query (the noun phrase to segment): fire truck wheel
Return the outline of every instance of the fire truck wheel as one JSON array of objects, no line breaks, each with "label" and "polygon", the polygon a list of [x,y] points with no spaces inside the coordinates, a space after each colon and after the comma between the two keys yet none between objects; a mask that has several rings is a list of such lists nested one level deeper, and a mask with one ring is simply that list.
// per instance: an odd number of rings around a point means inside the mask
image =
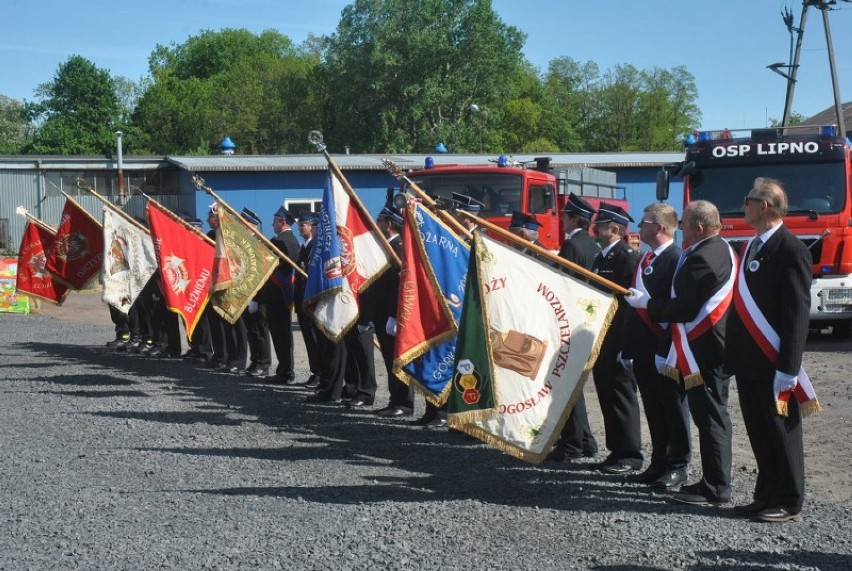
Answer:
[{"label": "fire truck wheel", "polygon": [[848,320],[844,321],[840,321],[836,322],[832,325],[832,337],[836,339],[844,340],[849,339],[852,335],[852,320]]}]

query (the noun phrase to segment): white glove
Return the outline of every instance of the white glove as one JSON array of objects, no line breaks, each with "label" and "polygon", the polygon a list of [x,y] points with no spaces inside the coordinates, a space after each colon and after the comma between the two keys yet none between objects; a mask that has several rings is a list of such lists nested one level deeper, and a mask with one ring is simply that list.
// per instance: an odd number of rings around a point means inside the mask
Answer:
[{"label": "white glove", "polygon": [[666,362],[666,358],[667,357],[655,354],[654,359],[655,367],[660,375],[662,374],[665,368]]},{"label": "white glove", "polygon": [[248,312],[252,314],[257,312],[259,307],[257,302],[253,301],[250,301],[248,305]]},{"label": "white glove", "polygon": [[792,375],[776,370],[773,381],[773,385],[775,400],[777,401],[781,393],[792,390],[798,385],[797,375]]},{"label": "white glove", "polygon": [[356,326],[358,333],[361,334],[367,331],[371,331],[373,327],[372,323],[365,324],[367,325],[357,324]]},{"label": "white glove", "polygon": [[637,308],[646,309],[648,305],[649,297],[648,295],[634,288],[629,288],[630,296],[624,296],[625,301],[633,308]]},{"label": "white glove", "polygon": [[393,317],[388,317],[385,328],[386,333],[391,336],[395,336],[397,332],[397,320]]},{"label": "white glove", "polygon": [[620,351],[617,356],[617,359],[624,369],[628,369],[632,367],[633,361],[632,359],[627,359],[622,357],[622,353]]}]

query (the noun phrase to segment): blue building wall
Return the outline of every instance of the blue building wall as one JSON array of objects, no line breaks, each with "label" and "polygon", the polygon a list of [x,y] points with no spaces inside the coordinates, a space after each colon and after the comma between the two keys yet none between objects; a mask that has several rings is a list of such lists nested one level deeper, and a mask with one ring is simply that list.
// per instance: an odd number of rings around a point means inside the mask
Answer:
[{"label": "blue building wall", "polygon": [[[244,171],[242,172],[216,172],[200,173],[207,185],[236,210],[241,211],[245,206],[257,213],[263,221],[263,230],[266,234],[271,227],[272,217],[281,205],[289,201],[321,200],[327,179],[326,171],[255,172]],[[358,171],[345,171],[344,174],[371,215],[375,217],[385,204],[387,186],[398,186],[396,179],[386,172]],[[201,220],[205,220],[209,207],[215,200],[205,192],[198,190],[195,194],[196,202],[195,213]],[[192,187],[191,174],[186,173],[186,183]]]}]

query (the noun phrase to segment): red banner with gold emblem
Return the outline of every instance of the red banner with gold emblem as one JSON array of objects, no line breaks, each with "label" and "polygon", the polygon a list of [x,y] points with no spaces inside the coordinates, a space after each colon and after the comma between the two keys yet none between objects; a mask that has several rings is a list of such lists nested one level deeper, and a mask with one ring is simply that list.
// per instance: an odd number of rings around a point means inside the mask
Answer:
[{"label": "red banner with gold emblem", "polygon": [[79,204],[70,197],[66,197],[66,201],[57,231],[46,261],[46,270],[50,272],[56,280],[63,282],[73,289],[82,289],[102,268],[104,249],[103,232],[101,224]]},{"label": "red banner with gold emblem", "polygon": [[25,227],[18,256],[18,266],[16,278],[16,290],[47,300],[60,305],[67,295],[68,287],[52,278],[51,274],[46,271],[46,262],[54,241],[54,233],[42,226],[28,219]]},{"label": "red banner with gold emblem", "polygon": [[184,321],[187,334],[190,338],[208,300],[213,268],[214,248],[203,237],[191,230],[189,226],[166,213],[161,206],[153,202],[148,202],[147,214],[156,252],[162,289],[168,309],[180,315]]}]

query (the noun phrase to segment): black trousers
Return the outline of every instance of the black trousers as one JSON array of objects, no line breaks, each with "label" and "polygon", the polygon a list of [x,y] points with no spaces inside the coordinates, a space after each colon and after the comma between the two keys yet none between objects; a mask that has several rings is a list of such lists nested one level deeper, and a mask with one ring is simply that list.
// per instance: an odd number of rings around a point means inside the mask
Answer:
[{"label": "black trousers", "polygon": [[347,361],[347,349],[344,341],[333,342],[320,333],[318,338],[320,351],[322,355],[322,367],[320,371],[321,378],[319,386],[319,393],[336,400],[342,398],[345,385],[345,377]]},{"label": "black trousers", "polygon": [[344,342],[346,346],[347,360],[345,378],[346,384],[349,388],[348,394],[355,399],[363,400],[370,404],[374,402],[377,385],[375,373],[374,348],[373,344],[374,330],[372,326],[363,328],[363,331],[359,331],[359,326],[355,325],[344,335]]},{"label": "black trousers", "polygon": [[770,507],[782,507],[794,513],[801,511],[804,499],[805,474],[801,410],[795,398],[791,398],[788,404],[788,413],[786,417],[778,416],[775,406],[773,387],[774,369],[768,368],[764,373],[752,376],[737,375],[736,381],[744,422],[758,467],[758,475],[754,493],[754,500],[767,502]]},{"label": "black trousers", "polygon": [[251,314],[247,309],[243,314],[243,318],[245,321],[248,344],[250,355],[250,367],[261,368],[268,368],[271,364],[271,344],[265,303],[259,303],[257,311]]},{"label": "black trousers", "polygon": [[637,358],[633,360],[633,370],[642,399],[643,407],[649,430],[652,452],[650,463],[652,467],[666,471],[686,469],[691,459],[690,447],[689,410],[686,404],[686,397],[679,383],[658,373],[653,360]]},{"label": "black trousers", "polygon": [[632,373],[621,365],[615,355],[602,352],[593,369],[594,381],[604,421],[606,446],[610,453],[610,459],[624,461],[633,465],[637,468],[641,466],[643,459],[641,447],[640,417],[636,383]]},{"label": "black trousers", "polygon": [[129,334],[130,330],[129,318],[126,314],[111,305],[108,306],[112,323],[113,321],[116,338],[119,338],[125,334]]},{"label": "black trousers", "polygon": [[562,449],[569,455],[585,455],[590,456],[596,454],[598,450],[598,445],[593,435],[589,424],[585,399],[583,394],[580,394],[562,429],[560,437],[556,447]]},{"label": "black trousers", "polygon": [[729,394],[730,376],[724,373],[720,364],[715,370],[700,370],[704,383],[686,392],[690,413],[699,433],[699,442],[702,470],[702,485],[713,500],[728,501],[731,497],[732,427],[727,408]]},{"label": "black trousers", "polygon": [[294,346],[292,326],[292,311],[282,298],[281,302],[266,302],[266,309],[267,320],[273,348],[275,352],[278,363],[276,370],[276,376],[290,380],[295,379],[294,364]]},{"label": "black trousers", "polygon": [[303,339],[305,344],[310,372],[313,375],[323,376],[325,355],[324,353],[327,348],[325,337],[316,327],[312,319],[305,312],[301,305],[301,302],[297,301],[295,306],[297,319]]},{"label": "black trousers", "polygon": [[414,401],[413,388],[401,381],[398,376],[393,373],[393,368],[395,337],[389,335],[384,331],[376,330],[376,337],[378,341],[385,366],[387,371],[389,396],[389,406],[405,408],[413,411]]}]

